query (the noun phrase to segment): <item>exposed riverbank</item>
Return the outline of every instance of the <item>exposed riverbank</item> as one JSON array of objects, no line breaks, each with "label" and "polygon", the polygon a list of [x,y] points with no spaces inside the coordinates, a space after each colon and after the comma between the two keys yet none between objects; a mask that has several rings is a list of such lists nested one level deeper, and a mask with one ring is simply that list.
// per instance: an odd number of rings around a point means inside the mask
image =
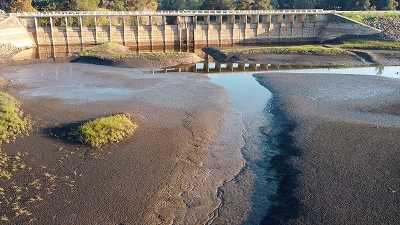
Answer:
[{"label": "exposed riverbank", "polygon": [[281,156],[276,157],[277,164],[275,166],[283,178],[276,201],[276,207],[272,208],[263,222],[269,224],[396,224],[400,218],[398,214],[400,182],[398,175],[400,171],[399,163],[400,143],[398,136],[400,132],[399,89],[400,81],[396,79],[355,75],[309,74],[299,74],[271,73],[255,76],[259,81],[273,93],[273,103],[275,111],[283,114],[285,132],[288,136],[279,139],[280,144],[285,147]]},{"label": "exposed riverbank", "polygon": [[232,48],[220,47],[208,47],[203,49],[204,52],[210,55],[217,60],[223,62],[247,63],[258,64],[285,65],[300,66],[326,67],[339,66],[369,66],[378,64],[383,65],[400,65],[400,51],[396,50],[372,50],[368,49],[348,50],[339,54],[322,54],[314,53],[316,54],[290,53],[278,53],[259,51],[251,52],[246,49],[253,49],[257,50],[258,47],[250,46],[248,47],[241,47],[242,51],[228,51]]},{"label": "exposed riverbank", "polygon": [[[203,75],[186,73],[152,74],[148,70],[110,67],[75,63],[51,63],[9,67],[3,68],[2,74],[12,82],[2,88],[20,99],[22,110],[34,120],[34,129],[29,136],[18,138],[15,143],[3,144],[2,148],[4,152],[12,156],[20,152],[25,154],[21,160],[27,166],[14,172],[11,180],[2,181],[9,203],[1,205],[1,216],[6,215],[9,222],[16,223],[31,221],[35,224],[87,224],[91,223],[108,224],[203,224],[213,216],[213,212],[221,204],[217,194],[217,188],[230,179],[242,168],[243,162],[239,147],[243,145],[241,116],[236,112],[226,91],[221,87],[210,84],[207,77]],[[70,128],[80,122],[103,116],[128,111],[139,126],[133,138],[99,149],[93,149],[66,138]],[[18,215],[14,209],[15,204],[29,213]],[[35,200],[24,201],[31,198]]]}]

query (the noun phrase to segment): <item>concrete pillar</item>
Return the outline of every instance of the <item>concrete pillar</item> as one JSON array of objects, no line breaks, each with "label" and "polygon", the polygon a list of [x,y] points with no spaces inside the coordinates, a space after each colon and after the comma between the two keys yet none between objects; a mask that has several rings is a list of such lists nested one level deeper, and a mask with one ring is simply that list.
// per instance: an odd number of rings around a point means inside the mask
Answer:
[{"label": "concrete pillar", "polygon": [[271,15],[262,15],[262,23],[270,23],[271,21]]},{"label": "concrete pillar", "polygon": [[216,18],[216,23],[218,24],[222,24],[222,15],[217,15]]},{"label": "concrete pillar", "polygon": [[294,21],[294,15],[292,14],[289,14],[285,15],[285,22],[288,23],[293,23]]},{"label": "concrete pillar", "polygon": [[150,40],[150,51],[154,50],[153,49],[153,20],[152,22],[153,18],[152,16],[149,16],[150,30],[150,35],[149,40],[150,38],[149,42]]},{"label": "concrete pillar", "polygon": [[238,71],[246,71],[245,63],[238,63]]},{"label": "concrete pillar", "polygon": [[112,20],[111,16],[108,17],[109,21],[109,40],[107,41],[112,42]]},{"label": "concrete pillar", "polygon": [[51,17],[49,18],[50,22],[50,34],[51,44],[53,47],[54,43],[53,28],[53,18]]},{"label": "concrete pillar", "polygon": [[95,44],[98,44],[98,27],[97,22],[97,18],[95,15],[94,19],[95,27],[94,25],[95,33]]},{"label": "concrete pillar", "polygon": [[261,64],[260,66],[261,70],[269,70],[269,65],[267,64]]},{"label": "concrete pillar", "polygon": [[210,72],[209,65],[209,61],[207,60],[206,59],[203,63],[204,66],[203,69],[204,67],[203,71],[208,72]]},{"label": "concrete pillar", "polygon": [[221,63],[217,61],[216,63],[215,61],[215,70],[219,72],[221,72]]},{"label": "concrete pillar", "polygon": [[210,24],[210,16],[206,15],[205,17],[204,15],[204,24],[208,24],[206,25]]},{"label": "concrete pillar", "polygon": [[69,41],[68,28],[68,21],[67,17],[63,18],[65,19],[65,32],[66,38],[65,36],[66,40],[67,52],[68,52]]},{"label": "concrete pillar", "polygon": [[233,15],[229,15],[228,18],[228,24],[235,24],[235,16]]},{"label": "concrete pillar", "polygon": [[34,23],[36,35],[35,34],[36,40],[36,44],[39,45],[40,45],[38,37],[38,19],[40,18],[34,17],[33,16],[34,22]]},{"label": "concrete pillar", "polygon": [[251,23],[254,24],[258,24],[259,22],[259,15],[251,15]]},{"label": "concrete pillar", "polygon": [[83,43],[83,26],[82,17],[79,17],[80,25],[80,40],[82,46]]},{"label": "concrete pillar", "polygon": [[315,22],[316,20],[316,14],[311,14],[307,15],[308,22]]},{"label": "concrete pillar", "polygon": [[227,63],[226,69],[229,71],[234,71],[233,67],[233,63]]},{"label": "concrete pillar", "polygon": [[247,15],[240,15],[240,23],[243,24],[247,24]]},{"label": "concrete pillar", "polygon": [[304,21],[305,23],[306,15],[304,14],[301,14],[297,15],[297,22],[303,23]]},{"label": "concrete pillar", "polygon": [[122,17],[123,25],[123,32],[122,37],[123,41],[123,45],[126,46],[126,17],[124,16]]},{"label": "concrete pillar", "polygon": [[281,14],[277,15],[274,15],[275,21],[277,23],[282,23],[283,19],[283,15]]}]

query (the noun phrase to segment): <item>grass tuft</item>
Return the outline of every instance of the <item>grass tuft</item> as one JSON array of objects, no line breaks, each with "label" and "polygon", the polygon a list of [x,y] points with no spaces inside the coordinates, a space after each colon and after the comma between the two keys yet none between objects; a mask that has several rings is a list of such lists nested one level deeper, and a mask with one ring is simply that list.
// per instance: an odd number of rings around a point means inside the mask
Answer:
[{"label": "grass tuft", "polygon": [[363,23],[366,21],[370,20],[374,21],[378,19],[379,18],[399,18],[400,16],[400,14],[398,13],[373,13],[369,12],[367,13],[363,12],[357,13],[351,13],[347,12],[349,13],[341,13],[341,15],[350,19]]},{"label": "grass tuft", "polygon": [[337,47],[344,48],[363,49],[371,49],[390,50],[400,50],[400,43],[396,42],[383,41],[371,40],[358,38],[356,39],[350,39],[343,41],[343,43],[338,45],[334,45]]},{"label": "grass tuft", "polygon": [[19,109],[19,103],[11,96],[4,92],[0,92],[0,142],[8,142],[16,138],[20,134],[27,134],[27,131],[31,128],[30,117],[24,117],[22,112]]},{"label": "grass tuft", "polygon": [[71,133],[79,140],[84,143],[88,144],[93,147],[99,147],[107,143],[113,142],[117,142],[127,137],[132,136],[137,128],[137,125],[131,121],[131,116],[127,112],[122,114],[118,114],[106,117],[98,118],[92,121],[87,122],[80,126],[74,131]]}]

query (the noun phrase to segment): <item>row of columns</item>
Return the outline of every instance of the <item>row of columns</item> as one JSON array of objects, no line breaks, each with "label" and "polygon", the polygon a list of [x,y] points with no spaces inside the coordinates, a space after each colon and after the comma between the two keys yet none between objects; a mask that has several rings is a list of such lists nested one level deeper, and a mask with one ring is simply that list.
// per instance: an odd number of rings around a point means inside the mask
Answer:
[{"label": "row of columns", "polygon": [[[226,24],[236,24],[234,23],[244,24],[248,23],[248,18],[250,17],[250,24],[265,23],[279,23],[286,22],[284,23],[301,22],[315,22],[317,15],[315,14],[277,14],[273,15],[267,14],[269,15],[238,15],[239,19],[240,20],[236,21],[236,15],[224,15],[227,17]],[[197,24],[198,17],[203,17],[203,24],[223,24],[223,15],[210,15],[196,16],[198,15],[190,16],[123,16],[120,15],[116,16],[107,16],[109,21],[109,25],[112,26],[112,18],[118,17],[122,18],[125,26],[125,17],[134,17],[138,23],[135,25],[153,25],[153,17],[161,17],[161,25],[167,25],[167,17],[175,17],[175,24],[180,24],[184,23],[189,24]],[[107,17],[105,16],[94,16],[86,16],[87,18],[94,17],[94,25],[97,26],[97,17]],[[38,19],[43,17],[32,17],[35,21],[35,26],[42,26],[38,23]],[[140,22],[140,18],[144,18],[146,17],[149,19],[143,24],[137,24]],[[83,25],[83,21],[82,16],[76,16],[79,20],[81,28]],[[50,26],[54,26],[54,17],[49,17],[50,22]],[[68,26],[68,17],[64,17],[65,25]],[[211,17],[215,17],[215,23],[211,22]]]},{"label": "row of columns", "polygon": [[210,69],[209,61],[205,60],[203,63],[203,68],[199,69],[195,65],[188,67],[180,67],[164,69],[162,70],[164,73],[173,72],[185,72],[208,73],[231,72],[254,71],[269,71],[269,70],[273,71],[287,69],[291,69],[306,68],[308,67],[294,67],[290,65],[281,65],[259,64],[254,64],[252,63],[248,64],[244,63],[222,63],[214,60],[214,66]]},{"label": "row of columns", "polygon": [[[133,17],[136,21],[136,26],[141,26],[145,25],[154,26],[153,22],[155,21],[164,26],[168,24],[167,17],[174,17],[174,24],[178,24],[178,37],[180,44],[182,43],[181,36],[181,29],[187,29],[183,31],[188,32],[188,25],[193,25],[192,28],[197,25],[199,17],[203,17],[203,25],[216,24],[236,24],[237,21],[240,24],[247,24],[250,17],[250,24],[259,24],[260,22],[264,24],[273,23],[280,23],[309,22],[315,22],[317,14],[278,14],[270,15],[272,14],[262,15],[221,15],[201,15],[181,16],[177,15],[173,16],[154,16],[150,15],[142,16],[134,16],[128,15],[124,16],[120,15],[114,16],[98,16],[94,15],[84,17],[86,18],[94,17],[94,38],[95,44],[99,44],[98,31],[98,17],[108,17],[109,36],[107,41],[112,41],[113,33],[112,35],[113,19],[118,18],[122,18],[123,33],[122,35],[124,45],[125,43],[125,36],[127,24],[127,17]],[[50,33],[51,45],[54,45],[54,17],[49,17]],[[80,29],[80,44],[84,44],[83,35],[82,36],[84,25],[83,16],[77,16]],[[63,18],[65,25],[65,37],[67,41],[67,45],[70,36],[68,30],[69,23],[68,20],[71,16],[67,16]],[[36,41],[38,44],[38,29],[41,25],[39,22],[41,17],[33,17],[36,34]],[[152,36],[150,33],[150,46],[152,46]],[[143,18],[146,24],[139,24]],[[215,18],[215,22],[210,20]],[[151,28],[149,32],[153,32]],[[186,33],[186,37],[188,37],[188,33]],[[136,46],[140,46],[138,42]],[[156,20],[155,17],[159,17]],[[128,25],[129,28],[132,25]]]}]

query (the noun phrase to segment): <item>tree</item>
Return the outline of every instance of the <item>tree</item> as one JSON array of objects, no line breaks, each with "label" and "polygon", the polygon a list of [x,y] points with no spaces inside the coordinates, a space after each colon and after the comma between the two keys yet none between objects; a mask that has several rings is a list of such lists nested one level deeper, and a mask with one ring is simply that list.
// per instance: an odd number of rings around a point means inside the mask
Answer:
[{"label": "tree", "polygon": [[80,11],[95,11],[97,8],[100,2],[100,0],[73,0],[75,6],[75,10]]},{"label": "tree", "polygon": [[7,11],[12,12],[35,12],[36,10],[32,5],[32,0],[11,0],[8,6],[9,7]]},{"label": "tree", "polygon": [[347,8],[346,4],[348,0],[320,0],[319,4],[319,8],[328,9],[341,10],[345,10],[346,6]]},{"label": "tree", "polygon": [[251,9],[252,3],[254,3],[250,0],[235,0],[234,3],[234,8],[237,10],[247,10]]},{"label": "tree", "polygon": [[263,10],[270,9],[273,7],[270,4],[270,0],[254,0],[254,3],[253,3],[251,8],[254,10]]},{"label": "tree", "polygon": [[397,1],[395,0],[371,0],[371,4],[375,6],[377,10],[396,10],[396,7],[399,5]]},{"label": "tree", "polygon": [[311,9],[316,7],[318,2],[317,0],[293,0],[292,3],[294,8],[305,9]]},{"label": "tree", "polygon": [[345,10],[352,10],[363,11],[370,10],[371,5],[369,0],[349,0],[346,6]]}]

